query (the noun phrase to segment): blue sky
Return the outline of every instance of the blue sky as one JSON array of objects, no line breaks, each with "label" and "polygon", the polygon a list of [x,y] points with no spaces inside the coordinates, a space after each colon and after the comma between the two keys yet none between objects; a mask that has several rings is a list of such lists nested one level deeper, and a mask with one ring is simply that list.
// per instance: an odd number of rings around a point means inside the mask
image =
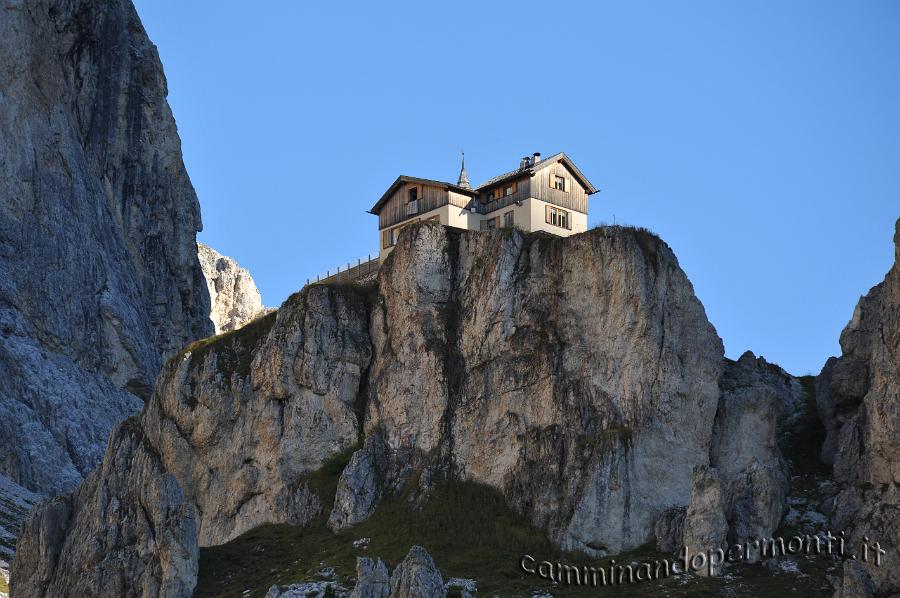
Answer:
[{"label": "blue sky", "polygon": [[839,353],[838,337],[860,295],[881,280],[893,261],[892,230],[900,205],[900,1],[488,3],[330,3],[137,0],[138,10],[164,64],[187,167],[200,198],[205,228],[199,238],[250,269],[268,305],[277,305],[312,276],[377,251],[376,220],[367,211],[399,173],[455,181],[462,147],[473,184],[514,167],[525,153],[566,151],[602,191],[591,198],[589,224],[613,221],[643,226],[660,234],[673,248],[732,358],[749,349],[797,374],[817,373],[827,356]]}]

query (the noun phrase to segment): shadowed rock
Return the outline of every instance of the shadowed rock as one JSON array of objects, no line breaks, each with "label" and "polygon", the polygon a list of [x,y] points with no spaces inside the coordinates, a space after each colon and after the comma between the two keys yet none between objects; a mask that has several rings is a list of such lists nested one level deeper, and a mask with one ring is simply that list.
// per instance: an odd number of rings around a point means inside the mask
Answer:
[{"label": "shadowed rock", "polygon": [[[834,476],[840,491],[825,505],[835,529],[846,530],[849,544],[860,546],[865,535],[872,542],[877,540],[888,553],[884,559],[896,559],[900,538],[900,265],[900,219],[895,229],[895,261],[884,280],[861,298],[840,338],[842,355],[827,362],[817,380],[817,403],[828,434],[822,456],[834,463]],[[864,577],[870,575],[876,596],[900,593],[900,571],[894,566],[878,566],[871,557],[868,562],[845,566],[843,594],[854,597],[865,586]]]},{"label": "shadowed rock", "polygon": [[201,225],[198,201],[182,162],[179,137],[166,98],[166,83],[155,47],[151,44],[131,3],[124,0],[12,0],[0,8],[0,204],[0,406],[0,474],[33,491],[48,495],[72,489],[99,464],[112,428],[139,409],[149,395],[163,361],[191,341],[211,333],[208,295],[196,254],[195,236]]},{"label": "shadowed rock", "polygon": [[414,545],[403,560],[394,571],[390,579],[390,598],[444,598],[446,594],[442,576],[428,552],[420,546]]},{"label": "shadowed rock", "polygon": [[358,557],[356,566],[357,582],[351,594],[351,598],[387,598],[390,594],[390,579],[387,567],[381,559],[373,559],[365,557]]},{"label": "shadowed rock", "polygon": [[[710,551],[727,548],[728,523],[726,517],[726,506],[724,493],[718,471],[710,467],[699,466],[694,469],[692,498],[684,519],[684,532],[683,545],[687,547],[690,555],[709,555]],[[696,570],[697,575],[718,575],[721,571],[721,565],[724,560],[720,558],[716,566],[707,559],[705,565]]]}]

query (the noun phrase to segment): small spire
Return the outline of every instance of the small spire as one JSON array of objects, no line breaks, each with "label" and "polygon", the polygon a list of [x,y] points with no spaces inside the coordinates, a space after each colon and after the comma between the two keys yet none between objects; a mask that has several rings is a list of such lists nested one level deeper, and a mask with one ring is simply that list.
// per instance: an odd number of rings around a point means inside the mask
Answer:
[{"label": "small spire", "polygon": [[467,175],[465,167],[464,155],[464,151],[461,151],[462,163],[460,173],[458,178],[457,185],[458,186],[468,189],[472,189],[471,188]]}]

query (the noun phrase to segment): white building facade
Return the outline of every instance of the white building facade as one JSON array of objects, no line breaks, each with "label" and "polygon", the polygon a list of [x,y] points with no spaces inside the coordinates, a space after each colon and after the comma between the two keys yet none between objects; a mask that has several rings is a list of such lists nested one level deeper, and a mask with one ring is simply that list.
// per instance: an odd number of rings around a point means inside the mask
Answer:
[{"label": "white building facade", "polygon": [[399,176],[369,212],[379,216],[379,256],[382,260],[392,249],[402,228],[414,222],[425,220],[434,220],[444,225],[467,230],[488,230],[505,227],[515,227],[527,232],[540,231],[561,236],[587,231],[588,197],[598,191],[563,152],[543,159],[536,153],[531,156],[522,158],[517,169],[495,177],[476,188],[469,186],[464,161],[456,184],[407,176]]}]

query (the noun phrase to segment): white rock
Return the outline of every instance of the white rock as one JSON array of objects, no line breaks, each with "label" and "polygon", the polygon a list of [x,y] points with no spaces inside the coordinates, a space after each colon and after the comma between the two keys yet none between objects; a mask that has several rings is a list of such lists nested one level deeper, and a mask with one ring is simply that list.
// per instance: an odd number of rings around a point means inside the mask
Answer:
[{"label": "white rock", "polygon": [[231,258],[224,256],[205,244],[197,243],[198,256],[208,288],[211,302],[210,316],[215,327],[216,334],[233,330],[242,326],[265,313],[266,309],[263,305],[261,296],[249,272]]}]

